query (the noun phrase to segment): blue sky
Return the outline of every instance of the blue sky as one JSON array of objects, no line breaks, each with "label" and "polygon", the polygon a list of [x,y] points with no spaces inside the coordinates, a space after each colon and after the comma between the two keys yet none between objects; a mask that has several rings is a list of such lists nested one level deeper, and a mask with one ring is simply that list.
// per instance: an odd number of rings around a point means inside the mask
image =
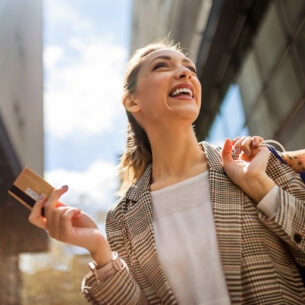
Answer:
[{"label": "blue sky", "polygon": [[107,209],[115,200],[114,194],[117,189],[116,167],[119,155],[125,147],[125,135],[126,119],[121,102],[123,73],[129,52],[129,44],[131,20],[131,0],[44,0],[44,106],[45,128],[45,178],[57,188],[68,183],[70,189],[68,193],[64,195],[63,202],[80,207],[91,214],[100,209]]}]

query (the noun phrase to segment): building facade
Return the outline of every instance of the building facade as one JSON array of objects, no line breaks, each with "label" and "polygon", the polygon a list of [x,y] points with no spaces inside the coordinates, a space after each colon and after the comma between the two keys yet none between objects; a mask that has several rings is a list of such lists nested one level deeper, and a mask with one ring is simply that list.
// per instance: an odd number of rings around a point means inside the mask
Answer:
[{"label": "building facade", "polygon": [[224,138],[245,135],[260,135],[266,139],[274,139],[279,141],[288,149],[305,148],[305,1],[301,0],[196,0],[185,1],[157,0],[133,0],[132,28],[131,33],[131,51],[150,42],[169,36],[176,42],[181,42],[182,47],[189,51],[189,56],[197,65],[198,76],[203,86],[201,113],[195,123],[195,128],[199,140],[207,140],[217,143],[222,143]]},{"label": "building facade", "polygon": [[18,261],[18,255],[23,252],[47,251],[48,240],[46,234],[28,223],[28,210],[8,195],[8,190],[24,166],[28,166],[41,175],[43,175],[44,158],[43,141],[43,75],[42,52],[43,41],[42,34],[43,30],[42,21],[42,0],[1,0],[0,5],[0,224],[0,304],[20,304],[20,277]]}]

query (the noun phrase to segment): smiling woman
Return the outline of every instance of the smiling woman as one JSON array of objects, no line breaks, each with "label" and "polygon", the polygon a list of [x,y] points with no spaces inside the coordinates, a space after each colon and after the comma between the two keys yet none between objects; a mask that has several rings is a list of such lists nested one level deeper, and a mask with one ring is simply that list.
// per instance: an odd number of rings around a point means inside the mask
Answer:
[{"label": "smiling woman", "polygon": [[[299,174],[281,162],[262,145],[263,139],[258,136],[227,139],[222,148],[213,146],[206,142],[198,143],[192,126],[199,113],[201,105],[201,85],[197,77],[194,65],[175,44],[165,41],[149,45],[137,51],[130,61],[125,77],[123,103],[128,117],[127,146],[120,163],[121,199],[107,212],[106,227],[107,238],[102,234],[93,220],[83,211],[58,202],[61,196],[67,191],[67,186],[56,190],[48,197],[37,201],[30,215],[30,222],[48,231],[53,238],[85,248],[89,251],[94,261],[89,264],[90,272],[83,280],[82,291],[92,304],[212,304],[216,305],[237,304],[305,304],[305,289],[296,264],[305,267],[305,189]],[[45,208],[45,217],[41,216],[41,208]]]}]

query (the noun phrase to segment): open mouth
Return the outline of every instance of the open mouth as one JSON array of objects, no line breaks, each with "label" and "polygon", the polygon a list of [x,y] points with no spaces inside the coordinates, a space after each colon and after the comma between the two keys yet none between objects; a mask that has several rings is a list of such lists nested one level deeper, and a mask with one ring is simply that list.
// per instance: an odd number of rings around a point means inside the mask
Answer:
[{"label": "open mouth", "polygon": [[170,94],[171,97],[182,96],[187,96],[193,98],[194,96],[194,95],[191,89],[190,88],[186,88],[182,87],[183,88],[178,88],[173,90]]}]

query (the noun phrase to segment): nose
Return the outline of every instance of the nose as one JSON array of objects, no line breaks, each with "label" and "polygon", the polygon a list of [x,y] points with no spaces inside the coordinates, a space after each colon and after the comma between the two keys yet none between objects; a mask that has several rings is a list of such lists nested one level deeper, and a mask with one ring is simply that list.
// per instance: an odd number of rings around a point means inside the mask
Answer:
[{"label": "nose", "polygon": [[178,68],[177,69],[177,70],[175,74],[175,77],[178,79],[184,78],[189,79],[192,77],[192,73],[189,68],[185,67],[186,66],[182,66]]}]

